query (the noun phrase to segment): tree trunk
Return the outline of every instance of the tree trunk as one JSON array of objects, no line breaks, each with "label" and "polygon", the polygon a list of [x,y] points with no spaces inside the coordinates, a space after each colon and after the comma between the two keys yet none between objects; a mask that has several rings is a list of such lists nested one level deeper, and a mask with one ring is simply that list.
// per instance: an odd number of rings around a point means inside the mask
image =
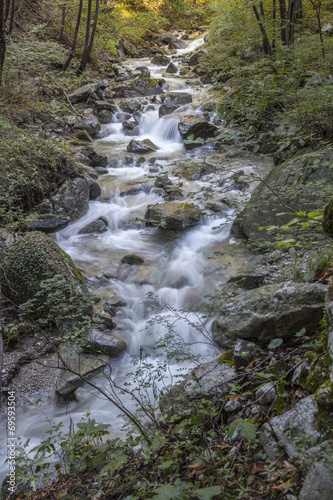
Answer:
[{"label": "tree trunk", "polygon": [[96,0],[96,4],[95,8],[94,19],[91,33],[89,45],[87,53],[87,62],[89,58],[92,51],[93,45],[97,27],[99,11],[99,6],[100,0]]},{"label": "tree trunk", "polygon": [[8,34],[11,34],[13,27],[14,22],[15,6],[15,0],[12,0],[11,6],[10,17],[9,23]]},{"label": "tree trunk", "polygon": [[83,0],[80,0],[79,7],[76,24],[73,40],[71,49],[68,57],[64,65],[64,70],[66,71],[67,70],[72,59],[74,57],[78,34],[81,21],[81,17],[83,5]]},{"label": "tree trunk", "polygon": [[65,24],[67,3],[67,0],[65,0],[63,5],[62,8],[62,16],[60,30],[58,38],[59,43],[60,42],[62,41]]},{"label": "tree trunk", "polygon": [[92,0],[88,0],[88,11],[87,15],[86,28],[85,43],[81,61],[79,68],[79,71],[82,72],[84,71],[87,63],[87,54],[89,46],[90,32],[91,15],[92,7]]},{"label": "tree trunk", "polygon": [[6,23],[8,18],[10,8],[11,0],[6,0],[5,12],[4,19],[4,23]]},{"label": "tree trunk", "polygon": [[4,0],[0,0],[0,86],[2,82],[2,79],[3,69],[6,51],[6,42],[5,31],[4,14],[5,16],[4,7]]},{"label": "tree trunk", "polygon": [[259,26],[262,34],[263,48],[264,55],[265,54],[271,56],[272,54],[272,50],[267,34],[265,27],[262,22],[261,18],[257,9],[253,4],[253,9]]},{"label": "tree trunk", "polygon": [[273,0],[273,15],[272,13],[273,19],[273,32],[272,49],[273,53],[275,53],[276,45],[276,0]]}]

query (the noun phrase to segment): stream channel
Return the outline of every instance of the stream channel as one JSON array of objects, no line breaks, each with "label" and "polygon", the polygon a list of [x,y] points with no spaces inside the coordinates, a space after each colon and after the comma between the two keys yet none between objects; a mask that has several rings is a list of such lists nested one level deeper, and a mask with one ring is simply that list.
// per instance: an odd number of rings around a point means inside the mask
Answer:
[{"label": "stream channel", "polygon": [[[208,297],[232,276],[248,271],[252,256],[240,249],[238,243],[230,235],[230,228],[235,215],[254,187],[254,182],[240,188],[234,185],[231,176],[241,170],[244,177],[258,174],[258,164],[237,154],[231,158],[207,145],[186,151],[178,130],[179,119],[188,114],[203,116],[202,104],[211,100],[210,85],[187,85],[183,78],[165,73],[166,68],[154,65],[147,59],[132,59],[122,63],[130,70],[143,66],[149,67],[151,78],[166,79],[165,91],[192,93],[193,102],[177,109],[174,113],[159,118],[160,96],[141,98],[142,110],[134,136],[125,135],[122,123],[126,117],[120,109],[108,126],[108,135],[94,143],[95,152],[109,156],[108,173],[97,180],[103,192],[97,200],[91,201],[87,214],[55,235],[58,245],[69,254],[87,279],[90,291],[101,299],[101,307],[109,297],[120,297],[125,306],[119,307],[115,319],[116,329],[124,334],[128,345],[127,351],[117,358],[111,359],[112,377],[119,386],[127,382],[135,384],[128,373],[135,371],[130,359],[143,352],[151,365],[157,369],[160,362],[166,359],[164,349],[153,349],[154,343],[169,331],[161,321],[153,321],[157,314],[173,325],[175,336],[190,344],[189,350],[203,362],[217,355],[217,351],[193,324],[202,322],[206,332],[210,332],[212,318],[206,319],[203,312],[188,312],[209,302]],[[60,403],[54,398],[17,409],[17,435],[24,441],[30,437],[30,447],[36,446],[50,426],[46,419],[64,423],[63,430],[68,432],[70,419],[77,423],[88,410],[97,422],[109,423],[111,436],[122,436],[125,419],[119,415],[119,410],[95,390],[85,386],[77,391],[77,398],[66,405]],[[155,178],[166,174],[176,187],[180,187],[183,195],[178,202],[198,204],[203,211],[200,224],[177,232],[146,226],[143,221],[147,206],[166,202],[163,190],[155,187]],[[191,361],[178,362],[174,359],[160,382],[152,377],[151,401],[161,385],[178,381],[174,377],[194,366]],[[181,165],[196,165],[204,163],[213,168],[208,174],[192,181],[174,174]],[[160,149],[149,155],[137,155],[126,151],[131,139],[149,139]],[[101,234],[79,234],[80,229],[102,216],[108,220],[108,230]],[[172,56],[172,61],[177,66],[194,50],[204,44],[202,35]],[[135,254],[145,259],[142,265],[121,264],[121,258],[129,254]],[[94,378],[94,383],[108,390],[107,379],[101,375]],[[134,409],[129,396],[121,396],[127,408]],[[213,112],[208,119],[216,122],[222,131],[223,125]],[[156,310],[147,307],[146,297],[149,305],[156,304]]]}]

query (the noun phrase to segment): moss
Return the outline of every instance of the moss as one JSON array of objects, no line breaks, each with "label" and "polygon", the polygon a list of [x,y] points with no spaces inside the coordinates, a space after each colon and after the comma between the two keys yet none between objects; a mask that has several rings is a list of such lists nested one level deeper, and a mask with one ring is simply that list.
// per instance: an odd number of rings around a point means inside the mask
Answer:
[{"label": "moss", "polygon": [[333,236],[333,198],[332,196],[330,200],[328,203],[325,208],[324,213],[324,218],[322,224],[324,231],[330,235]]},{"label": "moss", "polygon": [[14,243],[4,253],[3,265],[0,271],[0,279],[3,293],[16,304],[21,304],[32,298],[39,290],[41,281],[50,278],[57,274],[62,274],[70,284],[73,291],[77,285],[85,287],[83,279],[80,272],[75,266],[70,257],[62,250],[58,246],[51,238],[40,232],[31,232],[15,239]]},{"label": "moss", "polygon": [[226,364],[230,366],[234,366],[234,352],[232,349],[227,351],[218,358],[218,363],[222,365],[222,364]]}]

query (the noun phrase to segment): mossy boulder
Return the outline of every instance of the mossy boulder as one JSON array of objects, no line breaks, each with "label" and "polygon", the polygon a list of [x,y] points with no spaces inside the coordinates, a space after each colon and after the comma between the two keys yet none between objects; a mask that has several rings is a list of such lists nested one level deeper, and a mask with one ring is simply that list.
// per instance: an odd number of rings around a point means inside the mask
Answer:
[{"label": "mossy boulder", "polygon": [[147,96],[151,96],[161,94],[165,93],[164,92],[160,84],[162,82],[154,79],[148,78],[139,78],[125,85],[119,85],[112,87],[112,91],[116,94],[116,97],[123,98],[129,98]]},{"label": "mossy boulder", "polygon": [[[20,305],[33,298],[41,289],[42,282],[57,275],[62,275],[70,287],[72,296],[77,296],[86,292],[86,286],[80,272],[75,266],[71,259],[52,239],[42,232],[30,232],[16,238],[11,245],[7,247],[3,246],[0,249],[0,254],[2,258],[2,265],[0,269],[0,281],[3,294],[16,304]],[[64,297],[65,301],[70,298]]]},{"label": "mossy boulder", "polygon": [[[271,231],[260,230],[261,227],[274,226],[281,226],[292,220],[295,216],[295,212],[302,211],[308,212],[316,211],[327,204],[332,194],[331,186],[333,181],[333,150],[329,149],[321,152],[309,153],[293,158],[275,167],[256,188],[252,194],[250,201],[246,203],[245,207],[235,220],[231,230],[233,235],[247,238],[252,242],[261,242],[265,246],[275,245],[276,241],[292,237],[313,239],[315,233],[322,233],[320,226],[315,226],[309,233],[309,228],[294,224],[290,230],[280,232],[279,230]],[[330,232],[331,204],[327,209],[325,229]]]}]

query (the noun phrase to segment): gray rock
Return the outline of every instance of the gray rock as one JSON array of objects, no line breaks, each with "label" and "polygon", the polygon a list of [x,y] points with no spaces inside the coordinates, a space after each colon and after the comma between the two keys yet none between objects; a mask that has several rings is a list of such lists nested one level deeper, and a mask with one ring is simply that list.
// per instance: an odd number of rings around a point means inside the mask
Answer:
[{"label": "gray rock", "polygon": [[202,364],[197,367],[188,374],[183,382],[175,386],[160,399],[160,407],[162,411],[168,413],[169,415],[175,412],[186,408],[187,401],[189,396],[194,395],[202,394],[207,392],[211,393],[223,391],[225,386],[230,380],[236,376],[235,369],[227,364],[219,364],[217,361],[213,360]]},{"label": "gray rock", "polygon": [[190,66],[194,66],[198,64],[200,60],[200,58],[206,55],[207,54],[203,51],[201,50],[195,53],[189,58],[188,63]]},{"label": "gray rock", "polygon": [[178,70],[176,66],[171,61],[167,67],[166,72],[172,74],[174,74],[178,72]]},{"label": "gray rock", "polygon": [[258,289],[248,291],[230,300],[222,305],[216,323],[215,342],[221,346],[220,339],[226,338],[231,340],[244,339],[256,339],[260,341],[268,341],[275,338],[283,338],[292,336],[304,327],[309,331],[313,330],[318,327],[323,315],[323,308],[327,287],[320,284],[307,284],[284,283],[273,285],[267,285]]},{"label": "gray rock", "polygon": [[39,231],[46,233],[54,233],[59,231],[67,227],[70,221],[70,217],[63,217],[52,214],[44,214],[38,216],[37,220],[29,223],[28,226],[28,230]]},{"label": "gray rock", "polygon": [[145,96],[153,96],[165,93],[161,87],[160,82],[161,81],[148,78],[138,78],[131,82],[126,85],[119,85],[112,87],[112,90],[118,98],[129,98]]},{"label": "gray rock", "polygon": [[88,334],[87,337],[88,346],[89,350],[95,354],[100,354],[98,353],[106,354],[110,356],[117,356],[124,352],[127,348],[127,344],[125,340],[116,332],[110,332],[106,331],[102,332],[98,330],[91,329]]},{"label": "gray rock", "polygon": [[88,142],[93,142],[93,140],[89,133],[88,134],[87,130],[78,130],[80,131],[76,132],[76,137],[80,140]]},{"label": "gray rock", "polygon": [[168,49],[170,50],[179,49],[183,49],[187,47],[187,44],[182,40],[171,40],[168,45]]},{"label": "gray rock", "polygon": [[89,184],[89,198],[90,200],[94,200],[98,198],[99,197],[101,193],[101,189],[99,185],[99,184],[89,177],[87,177],[87,180]]},{"label": "gray rock", "polygon": [[143,141],[136,140],[132,139],[127,147],[127,151],[133,153],[141,154],[145,154],[157,151],[158,149],[159,148],[148,139],[144,139]]},{"label": "gray rock", "polygon": [[88,134],[92,137],[96,136],[96,135],[101,129],[101,125],[97,117],[96,118],[93,114],[89,114],[91,115],[86,116],[83,120],[78,123],[74,125],[74,129],[85,130],[86,130]]},{"label": "gray rock", "polygon": [[159,109],[159,118],[167,114],[171,113],[179,107],[183,106],[187,104],[192,103],[192,95],[186,92],[171,92],[166,95],[163,103]]},{"label": "gray rock", "polygon": [[[305,398],[298,402],[293,409],[283,414],[272,418],[269,423],[262,426],[260,438],[263,444],[265,453],[272,458],[274,452],[276,457],[277,441],[281,444],[288,455],[293,456],[297,454],[298,445],[309,448],[317,443],[321,436],[317,429],[316,418],[318,408],[314,395]],[[275,446],[275,451],[272,447]]]},{"label": "gray rock", "polygon": [[52,201],[55,213],[64,216],[69,216],[71,221],[77,220],[87,212],[89,205],[89,184],[87,180],[82,178],[78,178],[66,181],[52,198]]},{"label": "gray rock", "polygon": [[177,202],[168,202],[170,203],[165,203],[148,206],[145,218],[150,220],[150,223],[154,226],[160,227],[167,230],[172,229],[174,230],[179,229],[184,229],[199,224],[201,219],[201,209],[195,205],[189,205]]},{"label": "gray rock", "polygon": [[328,339],[327,346],[329,355],[331,360],[330,377],[332,384],[333,382],[333,302],[332,297],[333,299],[332,288],[332,283],[329,287],[329,289],[326,300],[326,311],[328,323]]},{"label": "gray rock", "polygon": [[[218,131],[218,128],[214,125],[199,117],[194,115],[187,115],[181,119],[178,125],[178,129],[183,140],[189,140],[190,136],[193,136],[192,139],[194,141],[198,139],[202,139],[204,143],[206,141],[204,140],[214,137]],[[185,143],[185,148],[189,150],[202,146],[202,142],[191,142],[189,143]]]},{"label": "gray rock", "polygon": [[68,96],[70,100],[73,104],[76,103],[80,102],[85,101],[91,96],[91,94],[95,92],[100,88],[99,83],[93,83],[85,85],[84,86],[78,89],[74,92]]},{"label": "gray rock", "polygon": [[299,500],[331,500],[333,497],[333,445],[332,441],[326,441],[317,446],[312,448],[306,452],[303,458],[302,475],[305,476],[304,482],[301,490],[299,494]]},{"label": "gray rock", "polygon": [[95,172],[96,171],[98,175],[104,175],[108,173],[108,170],[105,168],[100,166],[96,166],[95,168]]},{"label": "gray rock", "polygon": [[112,112],[113,114],[117,112],[117,107],[113,102],[107,101],[95,101],[95,104],[94,102],[97,111],[103,110],[107,110]]},{"label": "gray rock", "polygon": [[161,54],[157,54],[152,58],[151,62],[152,64],[160,66],[166,66],[169,64],[170,60],[166,55]]},{"label": "gray rock", "polygon": [[124,112],[132,114],[136,111],[140,111],[142,106],[141,105],[137,100],[125,100],[119,104],[119,106]]},{"label": "gray rock", "polygon": [[110,111],[106,109],[103,109],[98,112],[98,118],[101,124],[108,124],[111,122],[113,115],[114,114]]},{"label": "gray rock", "polygon": [[240,275],[230,278],[227,283],[234,283],[238,286],[247,290],[250,290],[258,287],[263,284],[266,275],[262,274],[257,275],[247,274],[245,275]]},{"label": "gray rock", "polygon": [[130,255],[126,255],[121,259],[121,263],[131,265],[137,265],[142,264],[144,263],[144,259],[141,257],[137,255],[133,254],[128,254]]},{"label": "gray rock", "polygon": [[237,340],[234,350],[234,362],[237,369],[240,369],[246,367],[253,360],[260,349],[256,344],[243,340]]},{"label": "gray rock", "polygon": [[239,401],[235,400],[230,400],[225,404],[224,408],[223,408],[226,413],[232,413],[241,409],[242,408],[242,404]]},{"label": "gray rock", "polygon": [[106,232],[107,230],[107,225],[108,227],[107,220],[103,217],[100,218],[95,220],[90,223],[81,229],[79,230],[78,234],[87,234],[96,233],[100,234]]},{"label": "gray rock", "polygon": [[[60,364],[66,368],[66,366],[83,377],[88,378],[103,370],[106,365],[108,360],[107,356],[96,356],[84,354],[80,352],[77,346],[72,346],[68,347],[61,347],[59,352],[64,362]],[[56,395],[63,397],[67,397],[74,393],[77,388],[84,383],[81,377],[72,373],[67,370],[61,370],[59,378],[56,385]]]},{"label": "gray rock", "polygon": [[136,68],[139,72],[140,71],[142,79],[143,78],[150,78],[150,72],[148,67],[144,66],[140,66]]},{"label": "gray rock", "polygon": [[[272,225],[282,226],[295,217],[291,210],[286,211],[286,205],[295,211],[303,211],[307,212],[316,211],[318,206],[324,207],[331,197],[331,191],[324,186],[330,186],[333,181],[333,169],[331,168],[333,156],[332,150],[323,150],[314,157],[312,153],[301,155],[287,161],[275,167],[253,191],[250,201],[246,203],[244,210],[238,215],[234,222],[231,230],[233,235],[247,238],[251,241],[268,240],[267,245],[272,246],[272,233],[267,231],[259,231],[259,228]],[[285,239],[292,234],[285,231]],[[303,230],[308,231],[308,227]],[[298,231],[302,230],[299,226]],[[277,197],[274,193],[278,193]],[[277,215],[282,213],[285,215]]]},{"label": "gray rock", "polygon": [[277,392],[273,383],[269,382],[265,384],[262,387],[258,388],[255,394],[256,399],[259,399],[260,404],[265,405],[270,404],[275,401],[275,400],[277,396]]},{"label": "gray rock", "polygon": [[[108,157],[99,154],[94,151],[93,147],[89,146],[86,147],[80,150],[80,153],[85,156],[90,160],[92,166],[95,167],[97,166],[106,167],[108,166]],[[83,163],[85,163],[84,160]]]},{"label": "gray rock", "polygon": [[97,172],[91,167],[90,167],[86,165],[82,165],[82,168],[84,171],[91,179],[96,180],[97,180],[98,176]]},{"label": "gray rock", "polygon": [[169,44],[171,42],[176,42],[178,40],[176,36],[171,33],[167,32],[165,32],[160,35],[160,37],[161,41],[165,44]]}]

